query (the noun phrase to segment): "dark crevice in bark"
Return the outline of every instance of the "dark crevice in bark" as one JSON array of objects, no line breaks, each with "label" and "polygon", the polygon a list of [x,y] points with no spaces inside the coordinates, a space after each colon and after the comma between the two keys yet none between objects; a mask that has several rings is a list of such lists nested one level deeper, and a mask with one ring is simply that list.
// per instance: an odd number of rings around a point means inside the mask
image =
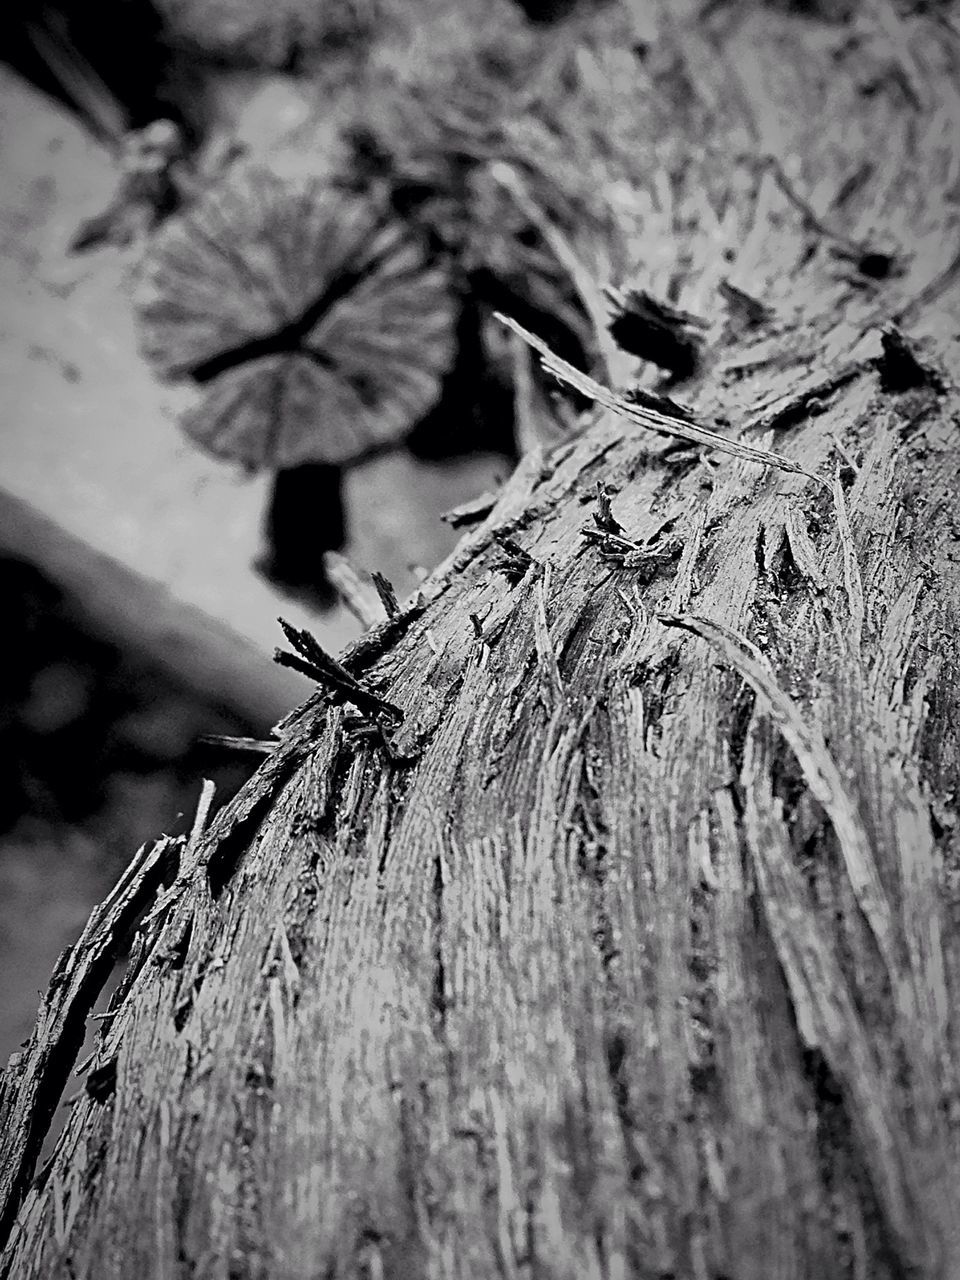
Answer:
[{"label": "dark crevice in bark", "polygon": [[204,975],[200,974],[193,982],[187,992],[176,1004],[173,1011],[173,1022],[175,1029],[178,1033],[182,1032],[188,1022],[193,1009],[195,1000],[203,985]]},{"label": "dark crevice in bark", "polygon": [[921,362],[912,346],[896,327],[890,326],[881,334],[882,354],[875,362],[880,375],[881,389],[889,394],[896,394],[927,387],[939,396],[945,393],[944,384],[938,373]]},{"label": "dark crevice in bark", "polygon": [[[276,789],[269,789],[260,794],[246,812],[241,815],[212,847],[205,869],[208,886],[213,900],[219,899],[232,880],[245,854],[251,846],[262,823],[272,804],[276,794]],[[298,762],[294,757],[285,762],[287,766],[285,773],[288,778]],[[282,785],[278,779],[275,787]]]},{"label": "dark crevice in bark", "polygon": [[115,1091],[117,1079],[118,1060],[115,1054],[89,1069],[84,1080],[84,1091],[97,1103],[102,1105],[108,1101]]},{"label": "dark crevice in bark", "polygon": [[836,394],[862,374],[863,368],[858,364],[851,364],[815,387],[803,390],[791,398],[790,402],[772,414],[762,415],[758,421],[747,424],[750,429],[758,429],[788,432],[807,422],[811,416],[825,412]]},{"label": "dark crevice in bark", "polygon": [[[882,1214],[869,1179],[860,1161],[856,1159],[857,1144],[845,1101],[843,1088],[834,1076],[824,1055],[817,1047],[803,1047],[802,1054],[805,1071],[811,1090],[813,1107],[816,1118],[816,1141],[821,1180],[829,1192],[836,1192],[838,1206],[856,1187],[857,1197],[864,1213],[863,1225],[873,1236],[882,1235]],[[841,1219],[831,1223],[840,1252],[838,1262],[853,1274],[855,1266],[855,1244],[848,1227]],[[912,1280],[912,1270],[898,1264],[895,1246],[886,1241],[878,1250],[895,1280]],[[843,1252],[845,1245],[850,1251],[844,1259]]]},{"label": "dark crevice in bark", "polygon": [[[593,593],[585,607],[573,621],[557,658],[561,679],[564,683],[581,684],[583,664],[593,667],[597,665],[598,652],[606,638],[603,625],[614,603],[600,589]],[[597,576],[600,587],[612,576],[612,569],[607,569],[601,560]]]},{"label": "dark crevice in bark", "polygon": [[[607,1032],[604,1046],[607,1072],[625,1147],[628,1152],[632,1152],[635,1145],[633,1134],[636,1124],[631,1105],[630,1092],[630,1074],[627,1061],[631,1049],[627,1035],[620,1028]],[[631,1176],[635,1177],[641,1172],[638,1161],[631,1168]]]},{"label": "dark crevice in bark", "polygon": [[774,570],[777,588],[784,597],[801,597],[808,584],[808,578],[795,559],[789,538],[784,538],[778,553]]},{"label": "dark crevice in bark", "polygon": [[689,982],[685,997],[693,1032],[691,1039],[692,1060],[688,1064],[688,1078],[690,1089],[698,1105],[717,1105],[720,1101],[720,1080],[717,1060],[715,1031],[717,998],[716,983],[717,956],[712,917],[712,891],[693,884],[690,889],[688,915],[689,943],[686,965]]},{"label": "dark crevice in bark", "polygon": [[438,854],[434,859],[432,892],[433,906],[434,954],[434,968],[431,999],[432,1007],[437,1020],[438,1030],[441,1037],[445,1034],[448,1001],[447,978],[444,957],[443,927],[443,873],[442,855]]},{"label": "dark crevice in bark", "polygon": [[631,685],[642,689],[644,698],[644,717],[648,749],[657,755],[657,745],[662,733],[662,721],[671,699],[678,696],[674,685],[683,670],[679,646],[671,650],[666,657],[656,663],[640,663],[632,673],[630,679]]},{"label": "dark crevice in bark", "polygon": [[744,682],[738,680],[733,699],[731,715],[728,723],[727,738],[729,745],[729,757],[735,778],[740,776],[742,768],[747,737],[756,709],[756,695],[753,689]]}]

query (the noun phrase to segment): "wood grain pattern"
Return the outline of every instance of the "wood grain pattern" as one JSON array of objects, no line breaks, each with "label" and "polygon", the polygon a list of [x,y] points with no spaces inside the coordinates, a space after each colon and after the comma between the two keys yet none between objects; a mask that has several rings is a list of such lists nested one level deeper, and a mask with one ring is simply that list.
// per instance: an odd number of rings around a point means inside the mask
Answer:
[{"label": "wood grain pattern", "polygon": [[[23,1156],[2,1186],[12,1223],[2,1274],[11,1277],[632,1277],[695,1280],[949,1280],[960,1273],[960,844],[958,840],[958,466],[957,41],[946,6],[896,17],[892,6],[865,6],[847,26],[751,8],[685,25],[674,9],[636,78],[636,111],[658,101],[677,149],[669,180],[612,150],[608,165],[631,176],[646,238],[635,272],[654,293],[675,278],[682,306],[711,319],[703,367],[681,396],[699,417],[795,462],[791,473],[631,429],[609,412],[551,455],[528,455],[494,507],[405,609],[344,656],[344,666],[405,713],[394,754],[315,698],[282,728],[283,742],[188,860],[145,933],[96,1060],[116,1063],[113,1088],[81,1095],[44,1177],[29,1185]],[[611,495],[609,512],[638,546],[675,535],[681,550],[640,572],[589,538],[600,480]],[[935,378],[885,390],[882,332],[892,324]],[[619,63],[625,9],[584,36],[580,67]],[[898,243],[887,279],[870,277],[850,246]],[[9,1120],[30,1098],[23,1064],[7,1070],[0,1111]],[[817,215],[812,218],[757,159],[776,153]],[[748,325],[719,285],[727,279],[770,311]],[[523,574],[504,574],[500,536],[530,557]]]}]

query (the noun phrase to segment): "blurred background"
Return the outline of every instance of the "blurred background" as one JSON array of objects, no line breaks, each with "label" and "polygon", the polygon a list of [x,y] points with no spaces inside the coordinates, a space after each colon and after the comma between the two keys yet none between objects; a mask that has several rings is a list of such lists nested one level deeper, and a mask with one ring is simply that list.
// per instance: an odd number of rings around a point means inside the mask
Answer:
[{"label": "blurred background", "polygon": [[214,779],[218,806],[251,774],[257,760],[202,743],[204,735],[263,735],[310,691],[303,679],[271,663],[280,613],[338,652],[379,612],[370,574],[384,574],[402,600],[453,547],[459,532],[440,514],[496,491],[524,449],[564,438],[581,407],[560,397],[492,316],[506,310],[584,368],[596,367],[596,306],[582,280],[610,278],[618,264],[588,258],[611,237],[582,240],[596,218],[589,166],[565,150],[563,114],[574,86],[590,72],[577,51],[585,25],[603,20],[603,6],[450,0],[109,0],[44,4],[18,0],[0,17],[0,358],[4,391],[0,431],[0,584],[6,621],[0,708],[4,784],[0,807],[0,1060],[26,1038],[53,964],[142,841],[188,828],[204,776]]}]

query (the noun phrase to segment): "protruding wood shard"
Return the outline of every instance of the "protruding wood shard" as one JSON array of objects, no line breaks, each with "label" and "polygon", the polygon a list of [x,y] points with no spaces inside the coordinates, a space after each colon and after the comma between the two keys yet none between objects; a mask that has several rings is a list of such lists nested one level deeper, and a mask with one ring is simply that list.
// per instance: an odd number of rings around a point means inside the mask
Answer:
[{"label": "protruding wood shard", "polygon": [[571,386],[589,399],[646,428],[708,446],[734,456],[805,476],[824,485],[829,484],[823,478],[809,472],[792,460],[772,451],[761,449],[727,437],[693,421],[687,412],[665,397],[635,396],[620,396],[556,356],[542,340],[524,329],[509,317],[498,315],[498,319],[518,334],[541,355],[544,368],[565,384]]}]

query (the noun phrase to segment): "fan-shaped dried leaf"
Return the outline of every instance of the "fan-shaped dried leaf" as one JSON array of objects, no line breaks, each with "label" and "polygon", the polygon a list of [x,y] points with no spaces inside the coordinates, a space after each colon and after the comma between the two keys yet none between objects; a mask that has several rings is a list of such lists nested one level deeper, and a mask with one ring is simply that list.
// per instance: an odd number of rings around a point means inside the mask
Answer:
[{"label": "fan-shaped dried leaf", "polygon": [[428,264],[423,250],[397,222],[379,220],[368,204],[315,182],[291,183],[263,170],[251,169],[203,197],[190,213],[162,229],[148,258],[139,309],[142,352],[166,378],[191,378],[205,389],[201,401],[183,417],[183,430],[206,450],[254,468],[284,468],[311,461],[342,465],[401,438],[434,403],[454,354],[454,304],[444,271]]}]

